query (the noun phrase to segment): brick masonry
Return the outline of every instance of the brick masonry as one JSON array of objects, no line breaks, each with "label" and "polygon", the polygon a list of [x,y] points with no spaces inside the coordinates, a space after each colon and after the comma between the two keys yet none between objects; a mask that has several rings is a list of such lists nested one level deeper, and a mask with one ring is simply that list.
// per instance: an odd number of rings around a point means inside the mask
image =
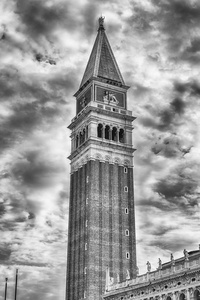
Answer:
[{"label": "brick masonry", "polygon": [[[133,188],[133,169],[129,167],[127,173],[124,172],[124,167],[116,164],[111,164],[97,160],[90,160],[84,165],[71,175],[69,219],[68,251],[67,284],[66,299],[71,300],[83,299],[85,294],[87,300],[100,299],[105,290],[106,267],[109,266],[110,270],[110,276],[114,278],[115,282],[120,278],[120,282],[126,279],[127,269],[133,279],[136,275],[135,224]],[[129,231],[129,236],[124,235],[127,228]],[[130,259],[125,258],[128,251],[130,254]],[[125,208],[128,208],[129,214],[125,214]],[[128,192],[123,191],[126,185],[128,188]]]}]

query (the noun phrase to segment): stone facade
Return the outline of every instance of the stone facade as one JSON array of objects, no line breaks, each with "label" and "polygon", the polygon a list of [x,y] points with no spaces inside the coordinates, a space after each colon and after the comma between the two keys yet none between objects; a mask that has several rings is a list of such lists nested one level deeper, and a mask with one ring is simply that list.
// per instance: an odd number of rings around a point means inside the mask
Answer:
[{"label": "stone facade", "polygon": [[150,271],[143,275],[139,275],[133,280],[127,280],[123,282],[119,283],[110,284],[109,277],[109,273],[108,276],[106,290],[104,297],[105,300],[125,300],[129,299],[138,300],[200,300],[200,252],[198,249],[197,251],[185,252],[185,256],[178,259],[177,260],[171,259],[171,261],[164,264],[160,264],[156,271]]}]

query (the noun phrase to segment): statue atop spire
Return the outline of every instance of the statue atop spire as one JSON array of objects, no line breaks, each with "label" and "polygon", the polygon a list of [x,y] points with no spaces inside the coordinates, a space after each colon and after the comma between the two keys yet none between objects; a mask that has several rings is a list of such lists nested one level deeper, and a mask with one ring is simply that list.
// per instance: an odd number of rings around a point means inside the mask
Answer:
[{"label": "statue atop spire", "polygon": [[104,21],[105,17],[101,16],[99,19],[99,29],[97,30],[105,30],[104,25]]}]

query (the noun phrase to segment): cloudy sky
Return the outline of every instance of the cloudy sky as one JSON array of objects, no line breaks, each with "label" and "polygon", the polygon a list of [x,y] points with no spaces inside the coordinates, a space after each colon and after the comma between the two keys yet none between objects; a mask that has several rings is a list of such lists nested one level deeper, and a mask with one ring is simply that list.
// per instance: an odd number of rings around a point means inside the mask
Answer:
[{"label": "cloudy sky", "polygon": [[75,114],[75,100],[72,96],[78,89],[97,31],[97,19],[101,14],[106,17],[105,22],[106,32],[127,85],[131,85],[128,98],[129,108],[137,118],[134,123],[135,169],[135,188],[138,266],[141,272],[145,272],[145,264],[148,259],[156,269],[159,256],[165,263],[173,251],[175,259],[182,254],[183,249],[197,249],[200,242],[199,218],[200,144],[200,67],[200,4],[198,0],[75,0],[0,0],[0,161],[0,300],[3,300],[4,278],[9,277],[8,300],[13,299],[15,269],[19,267],[19,288],[18,292],[20,300],[55,299],[64,300],[68,209],[69,171],[70,133],[67,126]]}]

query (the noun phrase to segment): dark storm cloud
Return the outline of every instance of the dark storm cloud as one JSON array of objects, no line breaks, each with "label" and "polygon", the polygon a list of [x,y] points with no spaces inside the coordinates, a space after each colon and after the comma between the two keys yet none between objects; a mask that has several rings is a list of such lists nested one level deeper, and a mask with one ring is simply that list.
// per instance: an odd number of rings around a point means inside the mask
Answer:
[{"label": "dark storm cloud", "polygon": [[[160,180],[156,183],[154,187],[154,191],[158,193],[162,197],[170,203],[174,204],[177,208],[181,208],[190,214],[190,209],[195,208],[198,204],[198,199],[199,195],[198,190],[198,179],[197,181],[195,170],[193,171],[195,165],[191,165],[186,168],[182,165],[180,169],[172,171],[167,177]],[[187,172],[189,168],[192,172]]]},{"label": "dark storm cloud", "polygon": [[177,92],[181,94],[185,94],[183,93],[187,92],[192,96],[200,96],[200,83],[196,80],[193,79],[188,82],[184,82],[176,81],[174,83],[174,88],[175,92]]},{"label": "dark storm cloud", "polygon": [[176,98],[170,103],[175,113],[181,114],[184,113],[185,105],[184,101],[183,100],[179,98]]},{"label": "dark storm cloud", "polygon": [[[173,210],[174,208],[173,206],[168,203],[159,200],[157,201],[153,198],[147,198],[145,199],[140,199],[138,202],[136,199],[136,203],[137,207],[140,206],[144,208],[141,208],[145,210],[149,210],[153,207],[154,207],[162,211],[166,211],[165,212],[169,211],[169,212]],[[144,226],[144,227],[148,227],[148,224],[147,226],[145,221]]]},{"label": "dark storm cloud", "polygon": [[156,129],[160,131],[168,131],[169,129],[173,129],[174,125],[181,119],[183,114],[184,114],[186,105],[184,101],[181,98],[177,97],[171,101],[170,105],[165,109],[154,113],[157,114],[157,118],[143,117],[138,120],[146,127],[151,127]]},{"label": "dark storm cloud", "polygon": [[1,119],[0,136],[0,148],[3,149],[10,146],[15,140],[24,138],[24,136],[30,133],[33,129],[45,124],[51,126],[52,122],[58,115],[60,116],[66,113],[66,100],[63,98],[64,92],[74,86],[73,76],[73,72],[70,78],[69,75],[63,76],[62,81],[58,82],[59,78],[51,76],[50,79],[38,78],[33,77],[29,74],[28,78],[23,78],[20,73],[8,68],[8,71],[3,70],[0,79],[0,94],[2,103],[6,101],[5,103],[9,103],[12,108],[12,114]]},{"label": "dark storm cloud", "polygon": [[[191,1],[181,0],[177,0],[173,1],[167,0],[169,1],[155,1],[155,3],[160,9],[160,24],[161,24],[160,28],[163,33],[168,34],[168,49],[172,52],[171,55],[177,58],[181,60],[186,60],[192,63],[199,63],[199,59],[200,57],[198,53],[198,41],[195,39],[192,40],[190,32],[192,31],[195,32],[195,28],[199,27],[200,23],[200,4],[196,2],[194,5]],[[187,40],[191,41],[191,45],[185,47],[184,42]],[[178,58],[178,53],[180,54]]]},{"label": "dark storm cloud", "polygon": [[[173,226],[169,224],[170,225],[159,224],[159,228],[158,226],[156,227],[153,219],[149,219],[147,218],[143,223],[141,227],[140,225],[140,230],[145,231],[151,232],[154,236],[160,236],[160,237],[175,229],[177,228]],[[153,199],[152,200],[153,202]]]},{"label": "dark storm cloud", "polygon": [[7,118],[2,122],[0,130],[0,149],[4,149],[11,146],[16,140],[20,141],[28,134],[32,131],[34,127],[39,128],[42,122],[47,121],[54,117],[60,111],[58,107],[50,108],[52,107],[47,107],[43,106],[36,102],[32,102],[23,104],[18,103],[13,106],[13,115]]},{"label": "dark storm cloud", "polygon": [[[0,203],[0,217],[6,213],[6,211],[4,203]],[[1,195],[0,194],[0,196],[1,196]]]},{"label": "dark storm cloud", "polygon": [[4,261],[9,259],[11,254],[11,251],[9,247],[7,246],[9,245],[1,246],[0,244],[0,261]]},{"label": "dark storm cloud", "polygon": [[[163,16],[166,15],[166,19],[164,19],[165,23],[163,24],[167,27],[164,28],[167,30],[172,29],[170,30],[178,31],[182,25],[191,25],[195,23],[195,21],[198,25],[200,22],[199,18],[200,16],[200,5],[197,1],[194,5],[192,1],[182,0],[177,0],[173,1],[167,0],[153,0],[152,2],[163,12]],[[176,27],[173,28],[174,24],[178,25],[178,28]]]},{"label": "dark storm cloud", "polygon": [[150,12],[139,4],[133,3],[132,2],[132,7],[133,15],[127,19],[127,21],[128,25],[132,27],[134,23],[135,30],[136,29],[141,32],[146,32],[152,29],[153,28],[151,24],[155,17],[153,13]]},{"label": "dark storm cloud", "polygon": [[37,53],[36,55],[35,53],[35,59],[39,62],[43,62],[48,63],[52,65],[56,65],[56,61],[55,60],[51,58],[46,55],[42,55],[41,53]]},{"label": "dark storm cloud", "polygon": [[171,231],[175,229],[175,227],[168,225],[170,226],[163,225],[161,224],[160,226],[156,228],[156,226],[155,228],[153,224],[153,229],[152,233],[153,235],[161,237],[162,236]]},{"label": "dark storm cloud", "polygon": [[11,171],[14,178],[19,181],[22,186],[31,187],[35,189],[35,188],[44,187],[51,185],[51,180],[53,180],[54,176],[59,173],[64,167],[62,166],[58,166],[55,161],[55,163],[51,163],[47,160],[44,160],[44,156],[40,154],[42,150],[38,150],[34,151],[28,151],[23,155],[23,159],[17,161],[12,168]]},{"label": "dark storm cloud", "polygon": [[[12,190],[8,189],[7,193],[2,194],[2,202],[0,205],[0,215],[4,216],[6,214],[11,216],[11,220],[4,219],[0,220],[0,227],[8,230],[12,230],[16,229],[19,223],[27,222],[27,226],[26,230],[28,230],[34,223],[38,213],[42,208],[43,203],[40,201],[36,201],[31,198],[32,190],[35,194],[39,190],[44,190],[55,185],[53,184],[59,180],[59,175],[65,172],[65,164],[61,165],[59,160],[43,155],[44,148],[37,148],[34,150],[25,150],[19,154],[19,158],[15,160],[9,165],[10,173],[9,179],[12,185]],[[58,195],[58,201],[63,202],[62,201],[66,194],[63,190],[63,194]]]},{"label": "dark storm cloud", "polygon": [[17,0],[16,5],[16,12],[20,17],[22,21],[26,26],[29,33],[36,38],[39,36],[44,35],[48,36],[48,34],[52,32],[58,25],[61,26],[64,21],[69,25],[73,26],[75,22],[68,12],[67,3],[61,3],[53,5],[45,1],[34,0]]},{"label": "dark storm cloud", "polygon": [[194,238],[188,235],[180,238],[169,237],[162,239],[159,236],[158,238],[154,240],[149,243],[150,246],[155,246],[166,251],[167,250],[171,251],[172,253],[178,251],[185,249],[185,246],[188,245],[189,245],[194,242]]},{"label": "dark storm cloud", "polygon": [[97,23],[98,5],[94,3],[88,3],[83,6],[80,5],[81,14],[77,14],[74,8],[72,3],[68,3],[65,1],[61,1],[53,4],[49,1],[29,0],[17,0],[16,7],[16,13],[20,16],[22,23],[26,26],[26,30],[31,38],[37,39],[42,36],[45,36],[48,40],[53,41],[59,36],[52,33],[58,28],[64,28],[70,31],[74,31],[78,30],[83,32],[87,37],[94,33],[94,28],[97,28]]},{"label": "dark storm cloud", "polygon": [[[165,49],[167,49],[169,53],[169,58],[177,60],[183,60],[199,63],[199,39],[196,37],[192,37],[191,30],[195,35],[195,30],[199,27],[200,23],[200,4],[198,3],[193,4],[192,1],[180,0],[170,1],[172,0],[152,0],[153,9],[148,9],[148,7],[133,3],[132,6],[132,16],[126,20],[129,27],[134,25],[134,28],[138,30],[142,35],[142,33],[146,34],[146,32],[152,33],[159,30],[163,36],[166,43]],[[185,41],[189,41],[186,44]],[[190,44],[188,47],[188,43]]]}]

